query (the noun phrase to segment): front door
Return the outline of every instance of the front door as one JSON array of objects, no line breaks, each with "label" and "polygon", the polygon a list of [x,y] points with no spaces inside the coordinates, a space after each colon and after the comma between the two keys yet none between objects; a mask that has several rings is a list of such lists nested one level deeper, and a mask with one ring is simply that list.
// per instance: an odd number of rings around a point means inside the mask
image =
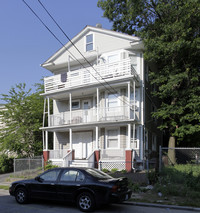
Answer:
[{"label": "front door", "polygon": [[91,154],[92,150],[92,132],[90,131],[87,131],[83,132],[74,132],[72,137],[73,143],[73,148],[75,151],[75,159],[85,159]]},{"label": "front door", "polygon": [[83,111],[83,122],[85,123],[90,122],[91,116],[90,115],[91,101],[92,100],[84,100],[83,103],[83,107],[82,105]]}]

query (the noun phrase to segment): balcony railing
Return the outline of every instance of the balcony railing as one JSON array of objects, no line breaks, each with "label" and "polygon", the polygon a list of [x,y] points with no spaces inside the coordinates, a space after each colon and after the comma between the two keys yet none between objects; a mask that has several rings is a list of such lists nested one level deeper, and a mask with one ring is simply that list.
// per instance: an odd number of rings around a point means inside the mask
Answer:
[{"label": "balcony railing", "polygon": [[44,83],[45,93],[59,91],[59,90],[68,89],[80,86],[88,85],[105,82],[105,80],[108,81],[116,79],[130,76],[138,78],[138,74],[134,68],[131,64],[131,62],[130,58],[128,58],[117,62],[111,63],[100,64],[95,66],[82,69],[80,69],[72,71],[62,74],[60,74],[49,77],[44,78]]},{"label": "balcony railing", "polygon": [[137,119],[138,121],[138,112],[135,112],[135,117],[134,114],[134,110],[129,108],[128,106],[120,106],[116,107],[104,108],[99,108],[98,112],[99,112],[97,117],[97,109],[81,110],[70,111],[64,112],[58,114],[50,115],[50,122],[49,126],[58,126],[68,124],[75,124],[88,123],[106,121],[126,120],[129,119]]}]

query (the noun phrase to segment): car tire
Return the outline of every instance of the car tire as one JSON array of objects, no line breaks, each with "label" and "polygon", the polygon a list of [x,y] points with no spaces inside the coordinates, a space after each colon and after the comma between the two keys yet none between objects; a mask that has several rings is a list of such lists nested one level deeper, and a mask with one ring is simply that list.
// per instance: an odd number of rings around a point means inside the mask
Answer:
[{"label": "car tire", "polygon": [[19,188],[16,190],[15,197],[16,201],[20,204],[24,204],[28,202],[28,196],[27,192],[25,188]]},{"label": "car tire", "polygon": [[83,212],[90,212],[94,210],[95,206],[95,202],[94,198],[92,194],[87,192],[82,192],[84,193],[79,194],[77,198],[77,205],[79,209]]}]

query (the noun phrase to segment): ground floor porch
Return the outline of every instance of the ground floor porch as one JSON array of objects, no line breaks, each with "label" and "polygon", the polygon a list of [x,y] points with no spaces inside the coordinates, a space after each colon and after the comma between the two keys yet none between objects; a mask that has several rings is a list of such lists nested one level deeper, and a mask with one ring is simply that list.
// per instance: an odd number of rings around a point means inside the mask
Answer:
[{"label": "ground floor porch", "polygon": [[141,169],[143,162],[143,129],[141,125],[140,125],[130,123],[128,124],[119,125],[115,124],[107,126],[94,126],[83,129],[77,128],[71,128],[63,130],[58,130],[53,132],[53,149],[49,149],[48,138],[48,132],[46,131],[44,135],[45,136],[43,153],[45,161],[50,160],[53,162],[51,163],[61,166],[75,166],[94,167],[103,169],[103,168],[111,170],[111,169],[126,170],[131,171],[129,170],[135,169],[136,163]]}]

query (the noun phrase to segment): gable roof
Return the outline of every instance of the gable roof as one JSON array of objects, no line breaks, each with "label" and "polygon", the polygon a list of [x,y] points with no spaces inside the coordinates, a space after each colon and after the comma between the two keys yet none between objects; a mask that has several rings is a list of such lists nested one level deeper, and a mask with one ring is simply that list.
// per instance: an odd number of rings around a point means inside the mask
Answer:
[{"label": "gable roof", "polygon": [[64,46],[61,48],[54,54],[42,64],[41,65],[42,67],[47,68],[55,64],[53,62],[64,53],[75,43],[84,35],[91,31],[93,32],[97,32],[102,34],[111,36],[116,37],[127,40],[130,42],[130,46],[137,45],[137,44],[141,44],[141,38],[118,32],[111,30],[104,29],[100,27],[95,27],[88,25],[83,29],[83,30],[78,33],[75,37]]}]

